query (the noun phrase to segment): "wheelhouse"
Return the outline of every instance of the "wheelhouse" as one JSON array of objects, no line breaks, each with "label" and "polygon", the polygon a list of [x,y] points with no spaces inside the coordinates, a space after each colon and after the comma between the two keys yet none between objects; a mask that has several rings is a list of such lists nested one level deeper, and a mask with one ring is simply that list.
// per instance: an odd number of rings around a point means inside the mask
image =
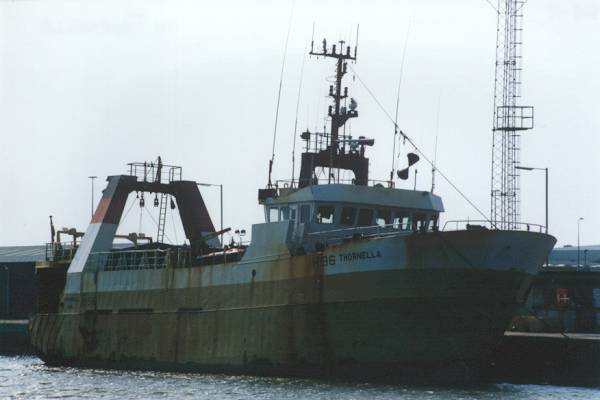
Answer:
[{"label": "wheelhouse", "polygon": [[305,225],[305,231],[323,231],[349,228],[357,230],[372,228],[382,228],[403,231],[436,230],[438,228],[439,214],[444,211],[441,198],[428,192],[414,191],[376,186],[365,186],[333,184],[334,185],[315,185],[293,191],[283,189],[278,192],[279,196],[269,197],[263,201],[266,223],[289,221],[296,225],[301,224]]}]

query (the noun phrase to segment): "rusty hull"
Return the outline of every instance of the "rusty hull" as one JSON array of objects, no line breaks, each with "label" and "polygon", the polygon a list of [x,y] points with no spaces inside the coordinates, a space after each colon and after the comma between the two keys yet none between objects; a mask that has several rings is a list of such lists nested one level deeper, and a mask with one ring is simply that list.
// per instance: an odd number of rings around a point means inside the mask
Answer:
[{"label": "rusty hull", "polygon": [[96,272],[79,274],[81,292],[64,295],[61,313],[36,315],[30,322],[32,341],[40,356],[47,362],[76,365],[99,365],[117,368],[151,368],[202,371],[227,371],[260,374],[291,375],[337,375],[399,377],[421,366],[465,365],[477,366],[484,362],[502,335],[517,306],[522,303],[531,278],[543,261],[556,240],[551,236],[529,232],[475,231],[414,233],[410,235],[358,240],[329,247],[322,253],[293,256],[286,254],[260,260],[243,260],[237,263],[177,269]]}]

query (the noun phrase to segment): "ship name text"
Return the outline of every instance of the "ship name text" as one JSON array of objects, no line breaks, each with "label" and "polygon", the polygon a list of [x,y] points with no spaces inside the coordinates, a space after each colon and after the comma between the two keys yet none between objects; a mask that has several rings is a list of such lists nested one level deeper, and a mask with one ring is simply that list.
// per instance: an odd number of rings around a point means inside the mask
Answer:
[{"label": "ship name text", "polygon": [[316,264],[324,267],[329,266],[333,266],[337,263],[346,263],[355,261],[360,260],[365,260],[377,258],[381,258],[383,256],[379,250],[370,250],[366,251],[342,253],[335,255],[324,255],[316,258]]}]

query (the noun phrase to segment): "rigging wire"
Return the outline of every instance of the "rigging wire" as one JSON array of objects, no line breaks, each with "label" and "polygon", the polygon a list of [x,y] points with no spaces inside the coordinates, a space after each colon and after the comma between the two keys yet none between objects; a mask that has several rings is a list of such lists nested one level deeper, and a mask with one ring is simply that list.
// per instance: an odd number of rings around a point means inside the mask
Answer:
[{"label": "rigging wire", "polygon": [[281,69],[277,100],[274,128],[272,148],[272,156],[269,162],[268,187],[271,188],[272,184],[271,178],[273,165],[275,156],[275,149],[277,130],[278,121],[280,104],[283,78],[286,59],[289,39],[292,23],[294,7],[294,1],[292,4],[285,43],[284,52]]},{"label": "rigging wire", "polygon": [[398,127],[397,123],[398,121],[399,103],[401,86],[403,75],[405,60],[406,51],[409,37],[410,29],[410,22],[409,22],[406,34],[403,50],[401,61],[401,65],[397,91],[396,106],[395,112],[394,127],[393,147],[392,162],[392,167],[390,173],[390,187],[394,186],[393,185],[393,177],[395,169],[395,163],[396,143],[398,132]]},{"label": "rigging wire", "polygon": [[[158,223],[151,213],[150,213],[146,207],[141,207],[141,209],[144,209],[148,214],[152,220],[156,225],[158,228]],[[172,243],[173,245],[172,239],[171,241],[167,234],[165,232],[165,236],[171,245]]]},{"label": "rigging wire", "polygon": [[520,6],[520,7],[517,8],[516,12],[520,11],[524,6],[527,2],[529,0],[524,0]]},{"label": "rigging wire", "polygon": [[[489,222],[494,225],[492,221],[447,177],[438,167],[437,171],[442,178],[470,205],[483,217],[485,221]],[[364,82],[354,68],[350,65],[349,65],[358,80],[379,107],[392,123],[397,126],[390,114],[387,111]],[[413,140],[398,127],[398,130],[403,139],[409,142],[418,153],[431,165],[433,165],[433,163],[421,149],[417,147]]]},{"label": "rigging wire", "polygon": [[[494,10],[495,11],[499,14],[499,10],[494,5],[491,1],[492,0],[485,0]],[[524,0],[526,1],[528,0]]]},{"label": "rigging wire", "polygon": [[[303,54],[303,59],[301,69],[298,91],[295,120],[294,127],[293,136],[292,163],[292,177],[291,186],[293,187],[295,183],[295,158],[296,144],[298,135],[297,134],[298,118],[300,101],[301,97],[301,93],[306,56]],[[306,54],[306,51],[302,53]]]},{"label": "rigging wire", "polygon": [[126,218],[128,214],[133,207],[136,203],[136,201],[133,201],[121,219],[121,221],[125,221]]}]

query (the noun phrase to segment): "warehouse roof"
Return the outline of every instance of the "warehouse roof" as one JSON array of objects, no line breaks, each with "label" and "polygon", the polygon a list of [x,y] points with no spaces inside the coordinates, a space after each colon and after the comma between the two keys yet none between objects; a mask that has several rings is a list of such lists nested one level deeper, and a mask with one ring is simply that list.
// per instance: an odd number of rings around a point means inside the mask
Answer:
[{"label": "warehouse roof", "polygon": [[29,262],[44,261],[46,256],[46,249],[45,245],[37,246],[14,246],[0,247],[0,263]]},{"label": "warehouse roof", "polygon": [[[38,245],[34,246],[0,246],[0,264],[5,263],[32,263],[40,261],[46,261],[46,245]],[[124,248],[132,245],[128,243],[116,243],[112,246],[115,248]]]}]

